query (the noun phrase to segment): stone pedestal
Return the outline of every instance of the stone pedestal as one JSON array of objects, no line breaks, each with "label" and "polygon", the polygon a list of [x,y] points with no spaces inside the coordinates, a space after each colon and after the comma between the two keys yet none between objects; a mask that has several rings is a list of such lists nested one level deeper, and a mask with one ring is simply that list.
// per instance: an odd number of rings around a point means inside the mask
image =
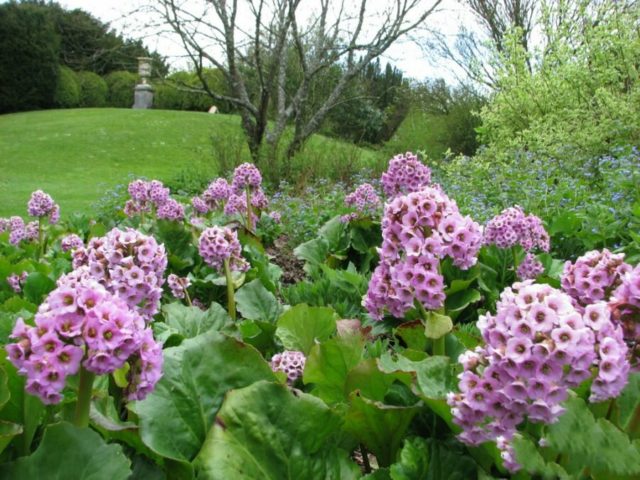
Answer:
[{"label": "stone pedestal", "polygon": [[153,89],[151,85],[147,84],[139,84],[135,86],[134,97],[134,102],[133,109],[148,109],[152,107],[153,103]]}]

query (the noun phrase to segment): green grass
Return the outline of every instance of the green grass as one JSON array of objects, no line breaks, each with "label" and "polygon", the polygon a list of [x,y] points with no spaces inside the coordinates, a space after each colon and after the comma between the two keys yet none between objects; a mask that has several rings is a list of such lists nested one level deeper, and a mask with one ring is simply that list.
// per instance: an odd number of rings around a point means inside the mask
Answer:
[{"label": "green grass", "polygon": [[447,126],[443,119],[437,116],[426,113],[414,108],[411,110],[394,135],[385,146],[385,151],[390,152],[423,151],[427,154],[429,158],[438,159],[442,157],[448,148],[441,140],[445,137],[444,132]]},{"label": "green grass", "polygon": [[[247,160],[248,152],[240,130],[239,117],[234,115],[210,115],[206,113],[152,110],[108,109],[77,109],[73,110],[53,110],[4,115],[0,118],[0,216],[26,215],[26,203],[32,191],[38,189],[46,191],[60,204],[63,216],[76,212],[91,212],[91,205],[117,184],[127,183],[131,176],[168,180],[186,169],[214,176],[218,168],[216,158],[223,156]],[[370,162],[376,154],[344,143],[318,136],[312,138],[304,153],[309,159],[309,166],[325,161],[328,167],[345,165],[340,156]],[[307,175],[303,162],[299,162],[299,175]]]}]

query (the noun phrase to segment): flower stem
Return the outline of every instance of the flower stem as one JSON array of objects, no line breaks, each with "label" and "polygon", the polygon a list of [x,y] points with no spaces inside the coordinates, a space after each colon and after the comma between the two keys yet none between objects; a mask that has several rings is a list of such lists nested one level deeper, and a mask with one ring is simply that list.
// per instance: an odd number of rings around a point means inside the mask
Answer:
[{"label": "flower stem", "polygon": [[185,288],[184,287],[185,299],[187,304],[190,308],[192,306],[192,302],[189,294],[187,289]]},{"label": "flower stem", "polygon": [[251,232],[253,232],[254,228],[253,221],[253,217],[251,201],[251,194],[250,189],[248,186],[246,189],[247,217],[247,229]]},{"label": "flower stem", "polygon": [[232,320],[236,321],[236,313],[234,293],[234,285],[229,264],[229,259],[224,259],[224,268],[226,280],[227,287],[228,305],[228,312]]},{"label": "flower stem", "polygon": [[44,234],[42,217],[38,217],[38,246],[39,244],[38,253],[38,261],[43,255],[44,257]]},{"label": "flower stem", "polygon": [[74,423],[77,427],[87,427],[89,424],[89,417],[93,382],[95,377],[94,373],[90,372],[83,367],[80,368],[80,379]]},{"label": "flower stem", "polygon": [[519,266],[518,261],[517,246],[514,245],[512,248],[512,252],[514,268],[514,272],[516,273],[517,276],[517,271]]},{"label": "flower stem", "polygon": [[632,439],[634,439],[638,437],[640,433],[640,404],[635,409],[632,417],[626,428],[627,432]]},{"label": "flower stem", "polygon": [[362,457],[364,469],[365,473],[367,474],[371,473],[371,467],[368,456],[368,452],[365,446],[361,442],[360,447],[360,449]]},{"label": "flower stem", "polygon": [[[437,356],[445,356],[445,335],[444,335],[436,339],[432,339],[432,355]],[[428,321],[429,315],[428,313],[420,301],[414,301],[424,321]],[[438,309],[438,313],[444,314],[444,308],[443,308],[439,310]]]}]

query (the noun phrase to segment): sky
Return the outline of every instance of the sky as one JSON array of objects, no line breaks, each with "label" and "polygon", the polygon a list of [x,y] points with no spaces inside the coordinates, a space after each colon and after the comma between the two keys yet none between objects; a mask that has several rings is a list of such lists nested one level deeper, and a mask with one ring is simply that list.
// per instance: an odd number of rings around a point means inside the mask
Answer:
[{"label": "sky", "polygon": [[[427,54],[421,49],[417,42],[411,39],[404,38],[390,47],[382,58],[383,63],[389,61],[405,73],[405,76],[421,81],[430,78],[442,77],[451,82],[456,82],[456,73],[452,65],[441,62],[430,61]],[[131,18],[128,14],[138,5],[145,0],[57,0],[60,4],[69,9],[80,8],[90,13],[104,22],[108,23],[120,33],[127,37],[136,38],[141,37],[140,24],[144,19]],[[433,29],[443,33],[449,37],[453,37],[461,24],[470,25],[474,20],[467,11],[455,0],[443,0],[438,12],[427,19],[425,29]],[[162,36],[153,35],[144,37],[143,41],[150,49],[158,51],[161,55],[169,57],[169,61],[177,68],[187,68],[186,64],[180,60],[182,49],[178,43]],[[420,38],[426,33],[416,31],[413,36]],[[384,0],[370,0],[373,5]]]}]

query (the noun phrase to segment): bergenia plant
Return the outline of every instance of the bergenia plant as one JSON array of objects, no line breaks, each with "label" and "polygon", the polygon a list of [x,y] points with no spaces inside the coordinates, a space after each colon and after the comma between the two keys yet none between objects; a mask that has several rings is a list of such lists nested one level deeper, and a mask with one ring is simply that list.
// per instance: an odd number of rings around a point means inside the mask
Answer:
[{"label": "bergenia plant", "polygon": [[27,205],[27,211],[29,216],[38,218],[37,220],[26,224],[20,217],[12,217],[9,219],[10,239],[10,243],[16,245],[24,240],[31,241],[37,239],[39,248],[36,253],[38,257],[44,255],[46,247],[45,229],[48,223],[52,225],[58,223],[60,216],[60,206],[54,202],[51,196],[41,190],[37,190],[32,193]]},{"label": "bergenia plant", "polygon": [[363,183],[356,188],[356,190],[345,197],[345,204],[349,207],[353,208],[357,211],[343,215],[340,219],[342,223],[347,223],[353,220],[364,217],[370,217],[376,214],[381,204],[381,202],[373,186],[368,183]]},{"label": "bergenia plant", "polygon": [[297,351],[286,350],[276,354],[271,358],[270,365],[274,372],[282,372],[286,374],[288,384],[293,385],[298,379],[302,378],[306,360],[304,353]]},{"label": "bergenia plant", "polygon": [[[164,273],[167,266],[167,255],[163,244],[158,244],[154,237],[143,234],[131,228],[124,230],[114,228],[104,237],[95,237],[90,240],[86,248],[78,248],[73,253],[73,266],[76,270],[74,277],[82,276],[82,268],[86,270],[87,274],[103,285],[107,290],[117,295],[148,321],[158,312],[164,279]],[[63,278],[59,280],[58,284],[64,283]]]},{"label": "bergenia plant", "polygon": [[184,206],[174,199],[170,198],[170,189],[164,186],[164,184],[158,180],[146,181],[139,179],[129,183],[128,190],[131,199],[126,202],[124,208],[124,213],[129,217],[140,215],[143,223],[146,213],[154,214],[160,219],[164,219],[172,221],[182,221],[185,216]]},{"label": "bergenia plant", "polygon": [[527,419],[531,422],[547,424],[556,422],[564,410],[561,404],[567,397],[568,389],[592,378],[590,402],[599,402],[618,396],[627,382],[630,367],[627,357],[627,348],[621,327],[612,320],[606,302],[601,302],[587,306],[582,313],[575,308],[570,296],[550,286],[534,284],[529,280],[514,285],[503,292],[497,306],[497,314],[481,316],[478,323],[485,345],[465,353],[459,358],[464,370],[459,376],[459,393],[450,393],[448,397],[455,423],[463,429],[458,439],[470,445],[476,445],[489,440],[495,440],[501,451],[505,466],[511,471],[517,471],[520,467],[515,459],[511,443],[519,425]]},{"label": "bergenia plant", "polygon": [[190,296],[189,297],[188,289],[191,284],[190,279],[186,277],[180,277],[175,274],[170,274],[167,278],[167,282],[173,296],[178,299],[186,299],[187,305],[191,306],[192,304]]},{"label": "bergenia plant", "polygon": [[125,367],[127,383],[124,395],[131,400],[141,400],[150,393],[161,376],[163,359],[161,346],[155,342],[151,331],[143,318],[122,299],[106,290],[104,286],[90,278],[72,288],[62,285],[50,293],[46,300],[40,307],[35,317],[35,326],[27,326],[21,319],[16,323],[11,336],[16,342],[5,346],[10,360],[17,368],[20,374],[27,377],[26,391],[37,396],[46,404],[59,403],[63,397],[62,393],[68,376],[80,373],[80,379],[75,419],[77,426],[88,426],[92,386],[95,375],[110,374]]},{"label": "bergenia plant", "polygon": [[396,197],[386,204],[382,224],[383,243],[380,249],[380,263],[374,272],[363,304],[374,319],[381,319],[386,308],[394,317],[402,318],[409,309],[417,308],[426,324],[426,335],[434,340],[433,353],[444,354],[444,336],[451,328],[451,319],[444,315],[445,288],[444,279],[440,271],[440,261],[445,257],[450,257],[455,265],[462,269],[468,269],[476,263],[482,239],[482,228],[469,217],[461,215],[456,204],[438,187],[425,187],[418,191]]},{"label": "bergenia plant", "polygon": [[[493,244],[502,249],[511,249],[514,263],[514,270],[518,278],[522,280],[537,278],[544,270],[542,263],[537,259],[533,252],[536,248],[544,252],[549,252],[550,242],[549,236],[544,227],[540,218],[532,214],[526,215],[520,206],[514,206],[506,209],[489,221],[484,230],[484,243],[488,245]],[[519,263],[519,248],[523,249],[525,253],[524,259]]]},{"label": "bergenia plant", "polygon": [[238,239],[236,232],[227,227],[215,226],[205,229],[202,233],[199,239],[199,252],[206,264],[214,268],[219,272],[224,272],[226,280],[227,290],[228,312],[232,319],[236,318],[235,298],[234,293],[235,288],[233,279],[232,272],[236,271],[241,272],[248,270],[249,266],[248,262],[242,257],[242,248]]}]

